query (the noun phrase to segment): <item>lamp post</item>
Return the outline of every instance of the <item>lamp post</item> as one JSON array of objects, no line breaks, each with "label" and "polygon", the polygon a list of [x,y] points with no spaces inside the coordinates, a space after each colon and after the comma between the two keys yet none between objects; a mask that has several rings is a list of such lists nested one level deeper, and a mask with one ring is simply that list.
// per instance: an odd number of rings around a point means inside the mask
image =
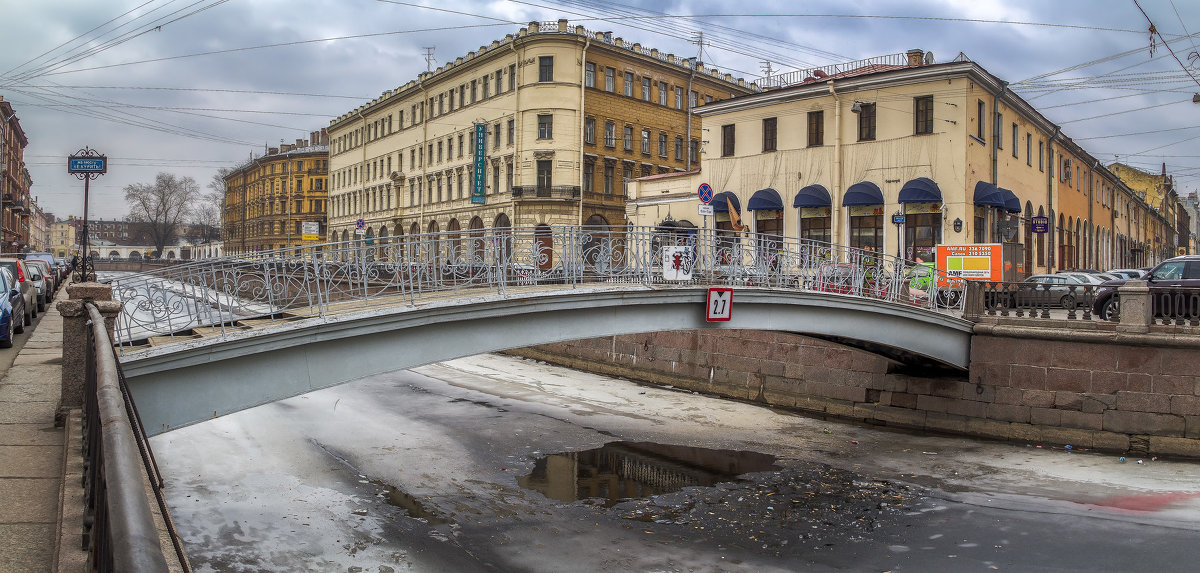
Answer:
[{"label": "lamp post", "polygon": [[82,248],[81,268],[78,276],[79,280],[84,281],[94,280],[94,268],[91,263],[89,239],[89,217],[88,213],[89,201],[89,184],[91,179],[106,173],[107,169],[107,157],[86,146],[68,158],[68,173],[84,181],[84,207],[81,244]]}]

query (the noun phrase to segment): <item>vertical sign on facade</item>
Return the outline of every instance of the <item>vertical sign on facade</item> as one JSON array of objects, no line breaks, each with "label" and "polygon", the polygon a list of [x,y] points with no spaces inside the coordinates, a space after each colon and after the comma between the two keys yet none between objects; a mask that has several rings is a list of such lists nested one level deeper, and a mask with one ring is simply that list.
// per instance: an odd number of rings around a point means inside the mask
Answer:
[{"label": "vertical sign on facade", "polygon": [[472,204],[484,204],[486,200],[486,178],[487,158],[486,151],[487,123],[475,123],[474,128],[474,184],[471,193]]}]

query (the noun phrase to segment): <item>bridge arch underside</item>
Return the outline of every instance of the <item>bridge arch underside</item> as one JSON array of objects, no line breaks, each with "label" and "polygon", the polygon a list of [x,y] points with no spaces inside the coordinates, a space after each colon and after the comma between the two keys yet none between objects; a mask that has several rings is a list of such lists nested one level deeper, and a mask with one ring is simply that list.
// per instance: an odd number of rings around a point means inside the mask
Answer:
[{"label": "bridge arch underside", "polygon": [[881,349],[893,359],[908,359],[964,370],[968,367],[972,324],[964,320],[903,305],[837,295],[749,289],[736,291],[731,321],[705,322],[705,288],[629,290],[578,289],[567,293],[496,296],[406,308],[302,320],[215,343],[194,340],[124,354],[121,364],[147,431],[151,436],[222,415],[366,377],[474,354],[587,338],[648,332],[709,329],[747,329],[790,332],[858,343],[858,347]]}]

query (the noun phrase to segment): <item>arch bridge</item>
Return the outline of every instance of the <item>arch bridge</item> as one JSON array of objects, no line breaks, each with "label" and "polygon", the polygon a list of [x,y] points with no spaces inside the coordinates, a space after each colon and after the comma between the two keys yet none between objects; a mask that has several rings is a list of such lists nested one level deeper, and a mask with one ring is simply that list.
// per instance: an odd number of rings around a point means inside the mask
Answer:
[{"label": "arch bridge", "polygon": [[[386,242],[355,241],[263,253],[252,258],[216,259],[113,279],[114,298],[124,304],[115,329],[125,375],[149,432],[158,433],[217,416],[367,376],[480,353],[597,336],[709,328],[773,330],[825,337],[880,352],[903,362],[966,369],[973,323],[961,318],[962,286],[930,273],[929,266],[835,245],[779,237],[688,228],[584,227],[552,229],[544,226],[402,236]],[[729,321],[708,322],[709,287],[733,288]]]}]

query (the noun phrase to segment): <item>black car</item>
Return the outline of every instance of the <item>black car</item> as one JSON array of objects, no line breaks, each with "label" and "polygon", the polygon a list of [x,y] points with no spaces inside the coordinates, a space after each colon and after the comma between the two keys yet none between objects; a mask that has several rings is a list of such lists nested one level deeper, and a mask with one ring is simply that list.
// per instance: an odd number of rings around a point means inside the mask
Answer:
[{"label": "black car", "polygon": [[[1172,289],[1200,288],[1200,255],[1185,255],[1164,261],[1151,269],[1144,278],[1151,290],[1154,316],[1170,315],[1181,312],[1193,313],[1197,304],[1195,300],[1200,291],[1185,293]],[[1098,289],[1093,305],[1093,313],[1104,320],[1117,320],[1119,316],[1119,303],[1118,288],[1126,283],[1125,279],[1104,282]]]}]

